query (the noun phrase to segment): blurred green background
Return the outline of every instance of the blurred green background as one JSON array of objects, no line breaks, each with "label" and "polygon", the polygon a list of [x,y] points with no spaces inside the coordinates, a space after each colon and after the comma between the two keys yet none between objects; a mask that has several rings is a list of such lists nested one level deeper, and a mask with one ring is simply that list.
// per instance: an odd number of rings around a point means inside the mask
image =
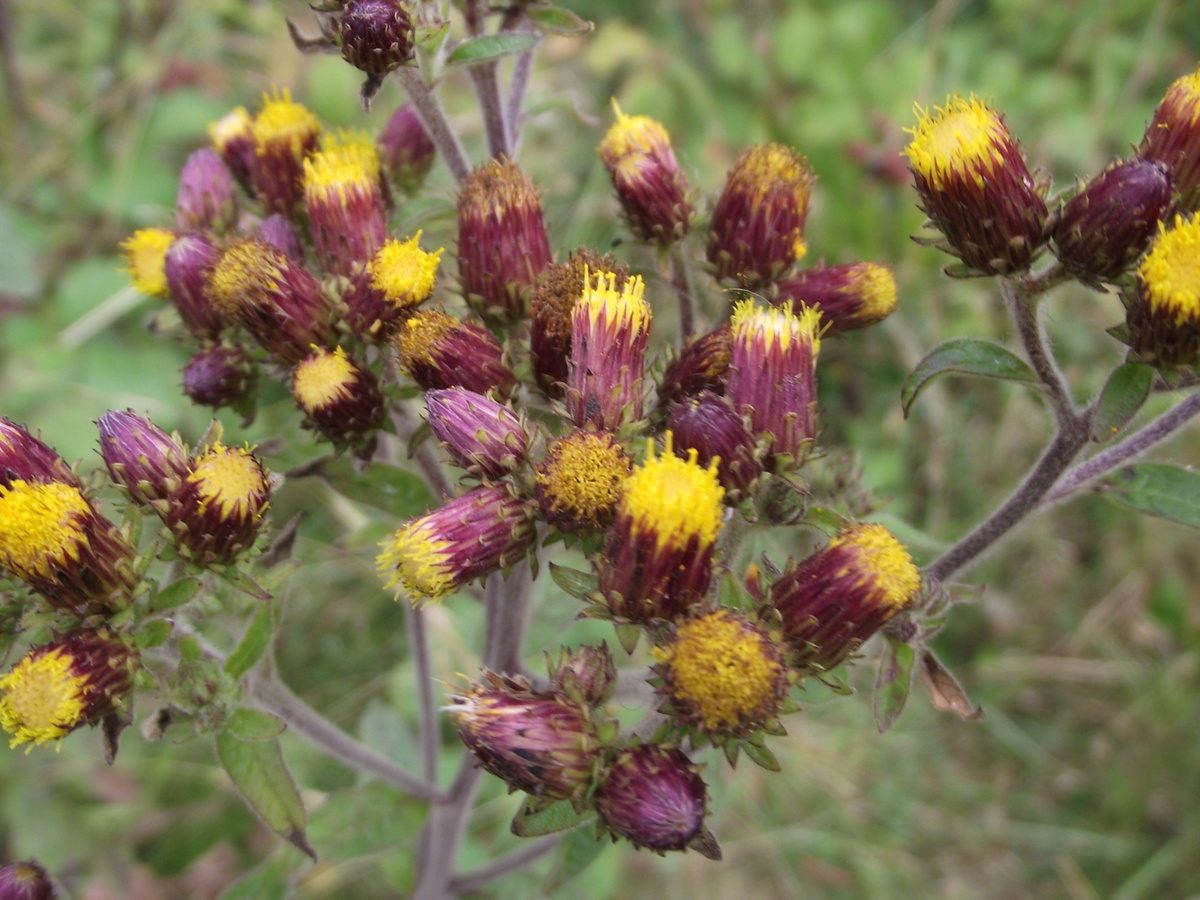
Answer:
[{"label": "blurred green background", "polygon": [[[594,148],[609,120],[608,98],[665,122],[691,181],[711,196],[738,151],[751,141],[782,140],[807,155],[820,180],[807,232],[812,259],[885,261],[897,270],[902,308],[882,326],[821,347],[823,443],[856,452],[866,486],[924,562],[999,502],[1046,444],[1051,422],[1034,398],[1014,387],[950,379],[926,391],[906,421],[897,402],[901,378],[938,341],[958,335],[1008,336],[993,285],[941,276],[947,259],[908,240],[922,222],[898,158],[914,108],[973,91],[1001,108],[1034,164],[1064,188],[1135,144],[1168,83],[1195,68],[1200,47],[1200,3],[1135,0],[947,2],[700,0],[674,3],[580,0],[570,7],[598,26],[590,36],[545,41],[531,88],[521,162],[540,185],[557,253],[583,243],[606,248],[625,237]],[[895,730],[879,736],[870,716],[871,665],[852,669],[853,698],[813,690],[777,747],[783,774],[709,763],[713,821],[726,861],[609,849],[575,881],[555,889],[546,864],[491,887],[486,896],[709,898],[1200,898],[1200,557],[1194,532],[1124,511],[1093,494],[1037,517],[969,575],[987,590],[954,610],[935,646],[988,716],[971,724],[932,710],[920,687]],[[358,75],[335,57],[301,57],[287,39],[285,16],[312,27],[304,2],[121,0],[3,2],[4,101],[0,108],[0,413],[30,426],[69,459],[96,467],[94,418],[106,409],[130,407],[197,441],[210,416],[185,404],[177,383],[186,349],[146,330],[154,305],[129,289],[116,246],[134,228],[171,223],[178,169],[213,119],[282,85],[332,125],[377,130],[401,97],[389,84],[368,115],[357,106]],[[60,751],[0,755],[0,845],[6,860],[35,854],[83,899],[214,897],[249,872],[225,897],[275,897],[286,878],[295,897],[397,897],[412,883],[408,854],[423,811],[291,742],[285,747],[314,813],[310,837],[324,861],[310,867],[243,810],[204,742],[148,744],[130,732],[113,769],[100,762],[97,734],[72,735]],[[306,522],[296,551],[307,563],[277,650],[284,675],[315,707],[400,759],[411,758],[412,694],[400,613],[373,579],[374,540],[394,524],[301,481],[276,498],[277,522],[304,506],[328,509]],[[1092,394],[1123,354],[1103,330],[1122,318],[1117,298],[1069,287],[1050,298],[1050,335],[1079,396]],[[228,416],[229,435],[267,443],[272,468],[285,469],[317,452],[280,391],[248,431]],[[433,610],[439,676],[472,670],[478,626],[469,609]],[[491,783],[463,854],[466,867],[516,846],[503,827],[514,803]],[[451,249],[451,176],[438,166],[423,200],[400,212],[400,231],[422,228]],[[445,82],[446,102],[476,161],[484,144],[467,79],[455,74]],[[1158,450],[1156,458],[1187,464],[1199,456],[1195,428]],[[551,622],[535,627],[530,647],[583,634]]]}]

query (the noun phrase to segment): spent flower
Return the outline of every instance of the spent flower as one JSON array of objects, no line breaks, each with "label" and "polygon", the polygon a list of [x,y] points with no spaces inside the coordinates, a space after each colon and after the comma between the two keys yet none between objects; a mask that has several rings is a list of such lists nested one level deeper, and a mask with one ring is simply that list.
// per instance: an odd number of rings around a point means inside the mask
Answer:
[{"label": "spent flower", "polygon": [[504,348],[491,332],[477,324],[461,321],[441,311],[424,309],[403,321],[394,339],[400,366],[423,390],[459,387],[483,394],[492,393],[500,399],[510,396],[517,386],[517,379],[506,359]]},{"label": "spent flower", "polygon": [[567,533],[598,531],[610,523],[622,494],[624,485],[632,470],[632,459],[610,432],[577,429],[566,435],[552,440],[547,445],[545,456],[535,467],[536,486],[535,495],[543,515],[548,523]]}]

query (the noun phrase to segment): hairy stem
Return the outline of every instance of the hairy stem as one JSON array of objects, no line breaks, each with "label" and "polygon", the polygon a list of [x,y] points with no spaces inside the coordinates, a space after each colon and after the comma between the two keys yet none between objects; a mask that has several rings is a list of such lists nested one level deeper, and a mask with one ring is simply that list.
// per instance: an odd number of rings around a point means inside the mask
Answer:
[{"label": "hairy stem", "polygon": [[1033,282],[1025,283],[1002,276],[999,280],[1005,301],[1030,364],[1047,391],[1049,400],[1060,429],[1069,427],[1077,414],[1077,408],[1065,379],[1050,351],[1040,316],[1040,293],[1031,292],[1042,288],[1032,286]]},{"label": "hairy stem", "polygon": [[479,104],[485,128],[490,156],[495,158],[512,156],[510,131],[499,80],[498,64],[495,60],[470,66],[469,72]]},{"label": "hairy stem", "polygon": [[670,269],[670,280],[677,297],[681,345],[694,333],[693,288],[690,276],[690,270],[682,248],[682,241],[676,241],[668,250]]},{"label": "hairy stem", "polygon": [[1170,410],[1115,445],[1068,470],[1058,479],[1042,501],[1047,504],[1055,502],[1065,498],[1094,480],[1110,472],[1118,466],[1135,458],[1165,439],[1200,413],[1200,392],[1190,395]]},{"label": "hairy stem", "polygon": [[430,653],[427,624],[424,611],[404,602],[408,638],[414,663],[420,722],[419,738],[421,750],[422,775],[430,784],[436,784],[438,758],[440,746],[436,707],[433,692],[434,681]]},{"label": "hairy stem", "polygon": [[451,125],[444,108],[436,93],[425,82],[419,69],[412,67],[400,67],[395,74],[427,132],[456,179],[459,183],[470,173],[471,165],[458,135]]}]

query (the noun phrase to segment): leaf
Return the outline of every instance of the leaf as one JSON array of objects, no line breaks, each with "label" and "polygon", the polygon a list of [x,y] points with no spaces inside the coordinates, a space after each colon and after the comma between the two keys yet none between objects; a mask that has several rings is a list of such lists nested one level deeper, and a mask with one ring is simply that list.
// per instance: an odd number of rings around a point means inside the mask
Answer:
[{"label": "leaf", "polygon": [[958,680],[940,661],[932,651],[924,650],[920,672],[923,681],[929,689],[933,705],[939,710],[953,712],[961,718],[970,721],[982,719],[985,715],[981,706],[977,706],[972,703]]},{"label": "leaf", "polygon": [[139,650],[145,650],[160,646],[166,642],[173,629],[173,623],[165,620],[151,620],[144,623],[137,631],[135,640]]},{"label": "leaf", "polygon": [[218,900],[285,900],[288,892],[288,877],[290,873],[289,861],[286,857],[280,856],[266,862],[236,882],[220,895]]},{"label": "leaf", "polygon": [[584,19],[569,10],[549,4],[534,3],[525,6],[525,13],[536,26],[544,32],[565,35],[573,35],[586,34],[594,28],[594,23]]},{"label": "leaf", "polygon": [[576,827],[594,817],[594,811],[576,812],[568,801],[557,801],[546,805],[538,798],[528,796],[514,817],[510,826],[513,834],[520,837],[536,837],[550,834]]},{"label": "leaf", "polygon": [[276,716],[259,710],[240,708],[233,712],[226,724],[226,730],[241,740],[252,742],[273,739],[282,733],[286,727],[283,721]]},{"label": "leaf", "polygon": [[642,626],[630,623],[622,623],[618,624],[614,623],[614,627],[618,641],[627,654],[632,654],[636,648],[642,633]]},{"label": "leaf", "polygon": [[149,614],[159,614],[177,608],[185,604],[195,597],[201,586],[199,580],[192,578],[183,578],[160,589],[152,595],[149,601]]},{"label": "leaf", "polygon": [[433,504],[434,497],[422,479],[411,472],[376,461],[363,472],[356,471],[346,455],[337,459],[327,461],[314,472],[324,475],[333,488],[351,500],[373,506],[391,514],[399,519],[407,519],[421,514]]},{"label": "leaf", "polygon": [[580,828],[563,837],[556,851],[556,864],[547,879],[544,887],[547,894],[566,884],[583,872],[603,851],[612,845],[609,841],[601,840],[592,830]]},{"label": "leaf", "polygon": [[305,836],[306,814],[297,787],[285,763],[278,740],[244,741],[228,730],[215,735],[215,743],[218,757],[238,792],[267,825],[315,861],[317,857]]},{"label": "leaf", "polygon": [[915,653],[911,645],[889,638],[879,662],[873,701],[874,718],[879,732],[883,733],[890,729],[904,709],[911,689]]},{"label": "leaf", "polygon": [[1098,487],[1111,499],[1129,508],[1195,528],[1200,528],[1200,473],[1167,464],[1141,464],[1123,468],[1104,479]]},{"label": "leaf", "polygon": [[1155,370],[1149,365],[1138,363],[1127,363],[1116,368],[1110,375],[1100,395],[1091,424],[1090,435],[1093,441],[1104,442],[1113,438],[1131,421],[1150,394],[1154,380]]},{"label": "leaf", "polygon": [[957,338],[945,342],[932,350],[906,378],[901,390],[901,401],[904,414],[908,415],[914,401],[926,385],[935,377],[948,373],[973,375],[1036,384],[1038,380],[1036,375],[1026,363],[1005,348],[989,342],[967,338]]},{"label": "leaf", "polygon": [[781,766],[773,752],[766,747],[757,745],[748,742],[742,744],[741,749],[743,753],[758,765],[768,771],[775,772],[781,771]]},{"label": "leaf", "polygon": [[229,656],[225,664],[225,670],[233,679],[239,679],[259,661],[268,647],[275,630],[274,607],[269,600],[260,603],[255,616],[238,645]]},{"label": "leaf", "polygon": [[450,55],[448,61],[448,66],[477,64],[525,51],[535,45],[539,39],[538,35],[525,32],[513,32],[500,34],[483,35],[465,40],[456,47]]},{"label": "leaf", "polygon": [[588,572],[574,569],[551,562],[549,568],[553,581],[567,594],[578,599],[583,599],[591,592],[597,589],[597,575],[593,572]]}]

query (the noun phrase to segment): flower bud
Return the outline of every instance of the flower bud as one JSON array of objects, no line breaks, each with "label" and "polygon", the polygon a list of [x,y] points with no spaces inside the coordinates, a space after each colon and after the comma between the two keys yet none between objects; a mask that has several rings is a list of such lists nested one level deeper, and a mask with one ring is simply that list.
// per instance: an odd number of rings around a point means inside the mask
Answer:
[{"label": "flower bud", "polygon": [[719,482],[715,464],[702,468],[693,449],[686,460],[675,456],[669,431],[664,452],[656,458],[652,442],[648,442],[647,458],[625,482],[614,523],[596,563],[599,590],[608,613],[619,622],[649,624],[679,619],[702,599],[710,586],[715,542],[723,523],[724,491]]},{"label": "flower bud", "polygon": [[658,853],[691,848],[711,859],[720,859],[721,853],[716,841],[704,824],[708,799],[706,786],[697,769],[679,749],[651,744],[642,744],[621,752],[602,776],[593,800],[601,823],[615,835],[628,839],[637,847],[645,847]]},{"label": "flower bud", "polygon": [[837,667],[882,626],[911,603],[921,586],[921,576],[906,548],[881,524],[858,524],[841,531],[829,544],[798,564],[792,563],[770,589],[769,603],[781,616],[784,637],[795,651],[797,667],[819,674]]},{"label": "flower bud", "polygon": [[713,211],[708,244],[708,258],[715,268],[718,280],[735,281],[751,287],[780,279],[806,252],[804,231],[814,177],[805,159],[790,148],[779,143],[752,146],[738,157]]},{"label": "flower bud", "polygon": [[959,257],[966,266],[987,275],[1002,275],[1026,269],[1044,240],[1043,230],[1048,214],[1044,198],[1045,187],[1034,184],[1019,146],[1000,114],[973,97],[968,101],[957,95],[949,98],[945,107],[927,111],[918,109],[921,118],[913,132],[913,140],[905,149],[922,209],[947,240],[943,249]]},{"label": "flower bud", "polygon": [[438,509],[410,521],[380,545],[383,549],[377,558],[377,567],[386,587],[395,588],[415,605],[440,599],[475,579],[483,577],[515,563],[527,553],[536,535],[529,507],[526,502],[513,496],[505,486],[482,486],[454,498]]},{"label": "flower bud", "polygon": [[658,408],[665,411],[672,405],[687,398],[707,391],[717,395],[724,395],[728,374],[732,335],[728,322],[724,323],[712,331],[698,337],[690,338],[678,354],[667,363],[658,391]]},{"label": "flower bud", "polygon": [[202,148],[189,155],[181,173],[176,203],[176,226],[183,231],[211,230],[222,232],[233,228],[237,221],[238,205],[232,174],[218,152],[211,148]]},{"label": "flower bud", "polygon": [[393,186],[398,190],[410,196],[417,193],[433,165],[436,155],[436,148],[411,104],[404,104],[397,108],[386,124],[377,142],[383,168]]},{"label": "flower bud", "polygon": [[180,485],[189,472],[189,457],[186,449],[176,437],[168,434],[149,420],[130,411],[110,411],[100,416],[97,422],[101,455],[114,482],[122,486],[133,501],[143,505],[152,505],[166,500]]},{"label": "flower bud", "polygon": [[601,706],[611,698],[616,686],[617,674],[611,652],[607,644],[583,645],[572,652],[565,647],[560,648],[559,661],[549,670],[551,690],[591,707]]},{"label": "flower bud", "polygon": [[1168,368],[1200,365],[1200,269],[1196,266],[1200,255],[1200,217],[1194,215],[1187,218],[1177,215],[1171,227],[1163,223],[1136,271],[1136,286],[1131,294],[1123,297],[1126,309],[1126,330],[1129,344],[1142,359],[1156,366]]},{"label": "flower bud", "polygon": [[531,180],[513,161],[503,158],[490,160],[470,173],[463,181],[458,201],[458,264],[463,293],[469,304],[490,321],[515,322],[524,318],[528,293],[552,259],[539,193]]},{"label": "flower bud", "polygon": [[1141,158],[1166,164],[1174,188],[1180,196],[1182,209],[1194,210],[1200,202],[1200,66],[1195,72],[1177,79],[1169,87],[1155,111],[1137,151]]},{"label": "flower bud", "polygon": [[317,149],[321,132],[320,122],[314,114],[302,105],[292,102],[290,92],[285,89],[270,95],[264,95],[262,108],[252,121],[251,128],[255,151],[253,174],[253,182],[268,214],[279,213],[294,219],[304,207],[304,159]]},{"label": "flower bud", "polygon": [[0,900],[55,900],[56,894],[48,874],[37,862],[30,860],[10,864],[0,867]]},{"label": "flower bud", "polygon": [[0,485],[8,487],[17,479],[29,482],[60,482],[81,488],[79,480],[72,469],[56,451],[34,436],[25,428],[4,417],[0,417]]},{"label": "flower bud", "polygon": [[758,307],[750,300],[738,301],[731,319],[732,337],[730,364],[726,395],[737,413],[748,418],[752,432],[757,436],[769,439],[768,468],[778,471],[793,468],[803,461],[816,436],[816,392],[814,371],[819,349],[819,313],[805,306],[795,315],[789,303],[782,308]]},{"label": "flower bud", "polygon": [[208,237],[200,233],[188,233],[180,236],[171,244],[165,256],[163,266],[169,295],[184,325],[193,336],[201,339],[218,337],[227,325],[210,294],[209,281],[220,252]]},{"label": "flower bud", "polygon": [[305,254],[303,245],[294,225],[284,216],[280,214],[272,214],[264,219],[258,230],[257,236],[264,242],[270,245],[275,249],[299,263],[303,263]]},{"label": "flower bud", "polygon": [[194,403],[216,409],[228,407],[238,408],[251,400],[257,377],[257,365],[245,350],[239,346],[217,345],[205,348],[195,353],[186,365],[182,374],[182,386],[185,393]]},{"label": "flower bud", "polygon": [[338,38],[344,60],[367,74],[368,78],[362,92],[364,99],[369,101],[381,85],[385,76],[412,59],[414,38],[413,27],[408,14],[402,4],[393,0],[350,0],[344,6],[338,20]]},{"label": "flower bud", "polygon": [[425,396],[428,412],[428,420],[434,434],[444,445],[457,464],[473,474],[497,480],[525,463],[530,438],[524,422],[509,409],[480,394],[459,388],[428,391]]},{"label": "flower bud", "polygon": [[1063,206],[1052,234],[1056,255],[1066,270],[1084,282],[1095,285],[1117,279],[1133,265],[1146,249],[1167,212],[1172,196],[1170,177],[1164,164],[1135,157],[1110,166],[1084,186]]},{"label": "flower bud", "polygon": [[627,267],[616,262],[611,255],[600,256],[587,248],[578,248],[565,263],[549,265],[532,293],[531,307],[530,355],[535,377],[539,385],[548,396],[558,398],[562,396],[568,377],[572,337],[572,309],[584,292],[587,273],[609,272],[615,276],[614,288],[622,292],[629,277]]},{"label": "flower bud", "polygon": [[253,118],[244,107],[239,106],[216,122],[210,124],[208,129],[214,147],[234,177],[251,198],[257,196],[254,181],[255,159],[256,153],[253,129]]},{"label": "flower bud", "polygon": [[568,367],[566,402],[571,419],[578,428],[585,425],[615,432],[622,426],[640,420],[643,414],[643,382],[646,346],[652,313],[644,298],[644,283],[640,276],[633,276],[620,290],[616,286],[617,274],[610,272],[585,273],[584,291],[572,309],[571,356]]},{"label": "flower bud", "polygon": [[721,484],[732,502],[736,502],[761,473],[762,467],[755,454],[756,442],[745,426],[742,420],[725,399],[708,391],[697,396],[684,399],[673,407],[668,426],[674,437],[674,448],[677,455],[685,459],[689,451],[696,451],[698,464],[704,467],[716,463]]},{"label": "flower bud", "polygon": [[407,241],[388,240],[374,255],[363,272],[356,274],[343,298],[346,307],[345,321],[355,335],[367,342],[384,342],[398,331],[406,317],[431,295],[435,285],[442,249],[427,253],[418,246],[423,232],[419,231]]},{"label": "flower bud", "polygon": [[131,276],[135,289],[146,295],[166,299],[168,295],[168,287],[164,269],[165,256],[176,237],[175,232],[160,228],[140,229],[120,244],[127,261],[126,270]]},{"label": "flower bud", "polygon": [[697,734],[710,734],[722,737],[743,737],[774,726],[791,685],[786,659],[788,649],[758,623],[730,609],[718,609],[680,622],[664,646],[653,649],[657,672],[664,682],[659,690],[667,702],[663,709],[681,725]]},{"label": "flower bud", "polygon": [[596,531],[608,526],[612,519],[625,482],[631,474],[633,461],[611,433],[578,429],[565,436],[553,439],[548,443],[545,456],[535,467],[536,486],[535,494],[543,515],[547,522],[565,533]]},{"label": "flower bud", "polygon": [[313,345],[330,346],[335,343],[331,321],[332,303],[315,277],[299,263],[258,238],[244,238],[231,243],[216,262],[210,280],[209,290],[219,312],[228,319],[240,322],[270,355],[288,365],[294,365],[306,356]]},{"label": "flower bud", "polygon": [[403,321],[394,341],[402,369],[424,390],[459,387],[482,394],[493,393],[500,399],[508,397],[516,388],[517,380],[505,359],[504,349],[492,333],[478,325],[459,321],[440,311],[424,310]]},{"label": "flower bud", "polygon": [[122,533],[100,513],[75,483],[56,481],[28,481],[16,479],[0,487],[0,567],[26,582],[55,608],[76,614],[107,613],[127,607],[138,580],[133,570],[134,549]]},{"label": "flower bud", "polygon": [[85,725],[93,725],[128,705],[133,689],[133,678],[140,665],[136,652],[125,640],[105,630],[88,628],[73,632],[30,651],[0,681],[0,726],[12,736],[10,747],[25,743],[38,745],[51,741],[58,742],[70,732]]},{"label": "flower bud", "polygon": [[380,161],[374,145],[365,135],[343,134],[339,139],[327,139],[323,148],[303,160],[306,210],[316,255],[325,272],[348,275],[372,258],[389,236],[382,190]]},{"label": "flower bud", "polygon": [[448,710],[455,720],[462,740],[484,769],[507,783],[511,790],[521,790],[545,800],[570,800],[578,805],[590,786],[599,760],[600,741],[588,710],[582,703],[554,692],[533,691],[526,679],[501,675],[485,670],[483,674],[484,684],[472,684],[467,695],[453,697]]},{"label": "flower bud", "polygon": [[342,347],[332,351],[317,347],[293,369],[291,389],[298,406],[306,414],[307,424],[337,447],[359,446],[382,425],[386,417],[386,409],[383,395],[376,375],[347,356]]},{"label": "flower bud", "polygon": [[777,296],[772,301],[778,306],[791,301],[796,308],[803,304],[820,312],[821,330],[837,333],[864,328],[877,323],[891,315],[898,306],[896,281],[892,270],[886,266],[868,262],[834,266],[819,266],[805,270],[779,283]]},{"label": "flower bud", "polygon": [[266,470],[249,449],[232,448],[216,443],[204,453],[192,459],[188,475],[170,499],[168,507],[161,515],[182,558],[201,568],[231,564],[254,544],[263,525],[269,502],[271,487]]},{"label": "flower bud", "polygon": [[599,146],[599,154],[609,174],[630,228],[639,239],[666,245],[680,239],[687,233],[693,208],[688,199],[689,187],[672,150],[667,132],[660,123],[646,116],[626,116],[614,100],[613,104],[617,119]]}]

